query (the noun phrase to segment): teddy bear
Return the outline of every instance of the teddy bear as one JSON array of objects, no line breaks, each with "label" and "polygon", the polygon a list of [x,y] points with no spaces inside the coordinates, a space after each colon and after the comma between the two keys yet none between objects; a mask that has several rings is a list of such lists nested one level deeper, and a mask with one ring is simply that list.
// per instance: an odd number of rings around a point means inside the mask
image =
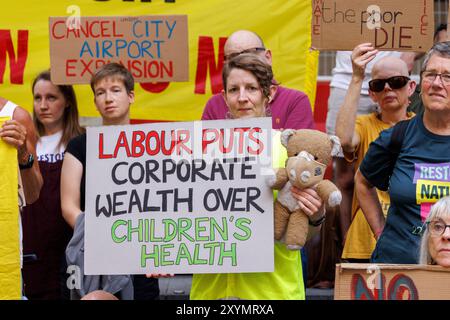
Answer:
[{"label": "teddy bear", "polygon": [[294,130],[288,129],[281,132],[281,143],[287,150],[287,158],[285,168],[276,168],[266,180],[272,189],[279,190],[277,199],[274,205],[274,219],[275,239],[280,240],[285,236],[284,242],[289,250],[297,250],[303,247],[307,238],[309,223],[309,218],[301,209],[296,199],[292,195],[290,187],[294,186],[300,189],[314,188],[320,197],[327,206],[332,207],[339,205],[342,199],[341,192],[331,181],[324,179],[326,167],[334,156],[343,157],[339,138],[316,130],[306,129]]}]

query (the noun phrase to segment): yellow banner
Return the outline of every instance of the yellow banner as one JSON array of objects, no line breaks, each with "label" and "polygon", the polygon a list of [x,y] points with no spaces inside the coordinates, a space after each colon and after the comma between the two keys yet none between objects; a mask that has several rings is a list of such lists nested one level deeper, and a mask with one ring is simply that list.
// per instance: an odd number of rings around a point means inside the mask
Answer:
[{"label": "yellow banner", "polygon": [[[3,14],[0,23],[0,88],[1,95],[31,111],[32,107],[31,83],[34,76],[50,66],[49,49],[49,16],[67,16],[71,22],[78,16],[110,16],[173,15],[186,14],[188,18],[189,52],[189,81],[184,83],[136,84],[136,101],[131,110],[131,118],[136,119],[186,121],[199,119],[207,100],[213,93],[220,92],[221,84],[219,56],[223,56],[223,45],[228,35],[237,30],[246,29],[254,31],[261,36],[265,44],[273,52],[273,67],[276,78],[282,85],[304,91],[313,103],[315,98],[318,52],[310,52],[311,1],[294,1],[274,0],[270,1],[248,0],[154,0],[150,2],[114,0],[24,0],[19,2],[9,1],[2,5]],[[86,85],[76,85],[75,89],[79,100],[80,115],[86,117],[98,117],[90,87]]]},{"label": "yellow banner", "polygon": [[[7,144],[0,139],[0,175],[1,179],[0,188],[0,300],[13,299],[21,299],[20,259],[19,244],[18,189],[18,179],[17,152],[15,148]],[[5,120],[9,120],[9,117],[0,117],[0,128]]]}]

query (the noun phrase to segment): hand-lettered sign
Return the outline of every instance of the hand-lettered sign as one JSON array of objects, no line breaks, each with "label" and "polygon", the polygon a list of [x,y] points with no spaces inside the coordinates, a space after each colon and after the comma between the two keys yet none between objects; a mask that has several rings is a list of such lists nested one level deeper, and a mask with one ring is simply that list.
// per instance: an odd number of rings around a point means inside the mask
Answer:
[{"label": "hand-lettered sign", "polygon": [[260,119],[152,124],[96,127],[88,128],[87,139],[85,266],[86,274],[192,273],[269,272],[274,269],[273,254],[273,193],[265,184],[265,170],[272,167],[271,150],[271,118]]},{"label": "hand-lettered sign", "polygon": [[109,62],[119,62],[128,68],[137,82],[178,81],[188,81],[189,76],[187,19],[187,15],[171,15],[173,16],[82,17],[78,20],[70,20],[66,17],[49,17],[50,56],[52,82],[59,84],[76,84],[89,83],[92,75],[98,68]]},{"label": "hand-lettered sign", "polygon": [[361,264],[343,263],[336,265],[335,289],[334,296],[335,300],[450,300],[450,269],[437,266],[426,265],[374,264]]},{"label": "hand-lettered sign", "polygon": [[312,29],[312,47],[322,50],[352,50],[359,43],[370,42],[377,48],[383,50],[411,51],[424,52],[429,50],[433,44],[434,24],[434,4],[433,0],[412,1],[408,0],[397,1],[381,0],[365,0],[361,1],[347,0],[313,0]]}]

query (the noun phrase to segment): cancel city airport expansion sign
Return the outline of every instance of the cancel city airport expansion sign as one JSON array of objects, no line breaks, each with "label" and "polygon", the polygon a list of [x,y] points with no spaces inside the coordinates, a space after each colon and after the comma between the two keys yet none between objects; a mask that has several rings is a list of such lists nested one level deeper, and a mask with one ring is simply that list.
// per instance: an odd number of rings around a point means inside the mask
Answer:
[{"label": "cancel city airport expansion sign", "polygon": [[271,149],[271,118],[261,118],[252,120],[206,121],[98,127],[87,128],[87,142],[85,260],[86,274],[196,273],[269,272],[274,270],[273,209],[273,192],[265,185],[266,169],[272,168]]},{"label": "cancel city airport expansion sign", "polygon": [[110,62],[119,62],[128,68],[137,82],[166,81],[189,81],[189,67],[187,21],[187,15],[180,15],[160,16],[82,17],[74,20],[67,17],[51,17],[49,25],[51,68],[52,81],[58,84],[77,84],[90,83],[91,76],[101,66]]},{"label": "cancel city airport expansion sign", "polygon": [[351,50],[360,43],[371,42],[376,48],[384,50],[411,51],[424,52],[429,50],[433,44],[434,24],[434,0],[398,0],[394,1],[386,0],[364,0],[360,1],[348,0],[313,0],[312,29],[312,47],[322,50]]}]

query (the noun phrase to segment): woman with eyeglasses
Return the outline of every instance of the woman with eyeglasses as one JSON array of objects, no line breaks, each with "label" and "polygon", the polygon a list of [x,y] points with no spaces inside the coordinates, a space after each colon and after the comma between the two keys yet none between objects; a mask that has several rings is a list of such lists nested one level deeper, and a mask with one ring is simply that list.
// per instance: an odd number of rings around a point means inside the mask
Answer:
[{"label": "woman with eyeglasses", "polygon": [[[355,47],[351,55],[353,71],[352,78],[344,102],[337,115],[336,132],[341,141],[346,161],[358,168],[371,142],[378,138],[381,131],[389,128],[399,121],[411,118],[415,114],[406,112],[409,102],[409,96],[414,92],[415,84],[408,76],[408,67],[404,60],[397,57],[384,57],[378,60],[373,66],[369,83],[369,95],[379,110],[365,115],[357,115],[360,98],[360,94],[367,64],[375,58],[378,52],[370,43],[364,43]],[[353,189],[351,215],[347,217],[340,216],[341,224],[347,226],[348,230],[345,237],[342,258],[350,262],[368,262],[376,243],[369,226],[359,205],[355,189]],[[386,215],[390,202],[388,193],[377,189],[377,196],[383,210],[383,214]]]},{"label": "woman with eyeglasses", "polygon": [[440,199],[437,203],[433,205],[426,222],[426,228],[422,238],[420,250],[420,264],[426,264],[439,265],[445,267],[450,267],[450,197],[448,196]]},{"label": "woman with eyeglasses", "polygon": [[[434,45],[426,55],[423,63],[421,75],[421,89],[424,112],[408,121],[402,121],[392,128],[384,131],[370,146],[355,176],[355,183],[360,206],[377,240],[376,246],[371,257],[371,263],[392,263],[409,264],[418,262],[420,241],[424,228],[424,223],[434,202],[449,194],[450,180],[450,42],[442,42]],[[386,219],[380,204],[376,197],[375,187],[381,190],[388,190],[391,202]]]}]

